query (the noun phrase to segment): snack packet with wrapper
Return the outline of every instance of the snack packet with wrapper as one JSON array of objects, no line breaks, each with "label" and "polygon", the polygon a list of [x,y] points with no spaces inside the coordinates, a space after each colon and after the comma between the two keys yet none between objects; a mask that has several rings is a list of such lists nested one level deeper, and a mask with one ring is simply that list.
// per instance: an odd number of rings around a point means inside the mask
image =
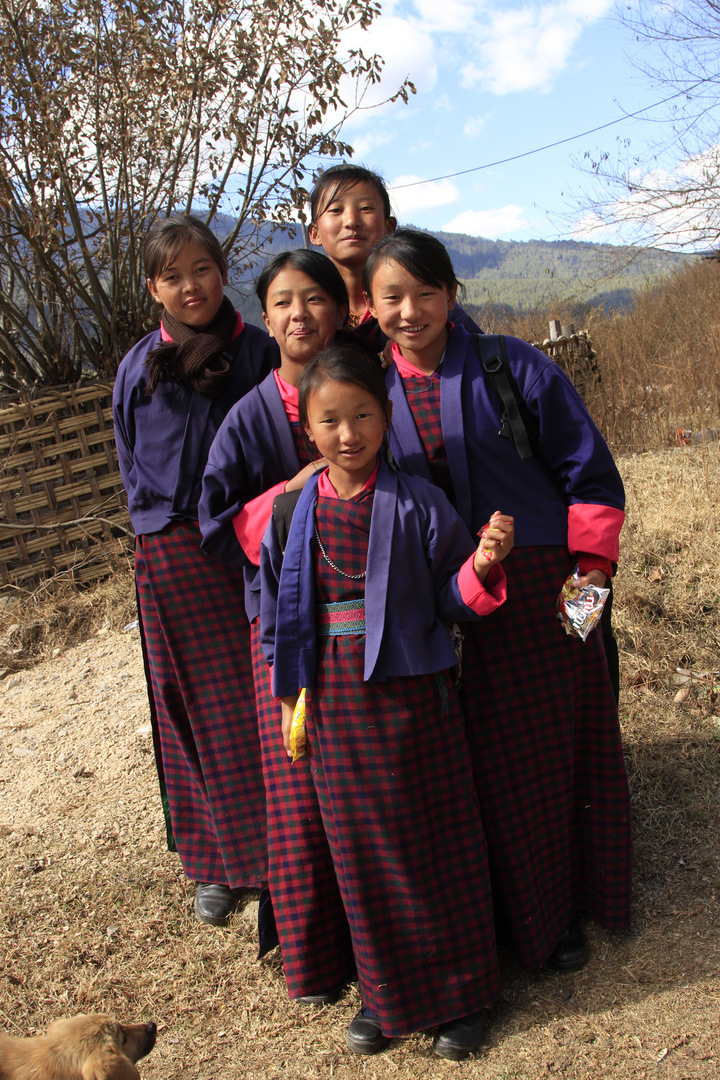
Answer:
[{"label": "snack packet with wrapper", "polygon": [[305,723],[306,719],[305,708],[305,690],[303,687],[300,691],[293,713],[290,732],[290,746],[293,762],[305,756],[306,752],[306,734]]},{"label": "snack packet with wrapper", "polygon": [[556,608],[557,615],[567,635],[579,637],[584,641],[600,620],[605,603],[610,592],[609,588],[601,588],[593,585],[579,586],[574,582],[579,576],[579,567],[577,566],[564,583],[558,598]]}]

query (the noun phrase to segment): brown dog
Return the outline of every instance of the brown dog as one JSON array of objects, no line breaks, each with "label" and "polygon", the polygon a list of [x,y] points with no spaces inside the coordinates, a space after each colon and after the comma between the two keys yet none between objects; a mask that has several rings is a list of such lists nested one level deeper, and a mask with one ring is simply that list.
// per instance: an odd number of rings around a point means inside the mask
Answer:
[{"label": "brown dog", "polygon": [[16,1039],[0,1032],[0,1080],[141,1080],[134,1063],[150,1052],[156,1042],[156,1024],[120,1025],[108,1015],[96,1014],[57,1020],[50,1025],[45,1036],[25,1039]]}]

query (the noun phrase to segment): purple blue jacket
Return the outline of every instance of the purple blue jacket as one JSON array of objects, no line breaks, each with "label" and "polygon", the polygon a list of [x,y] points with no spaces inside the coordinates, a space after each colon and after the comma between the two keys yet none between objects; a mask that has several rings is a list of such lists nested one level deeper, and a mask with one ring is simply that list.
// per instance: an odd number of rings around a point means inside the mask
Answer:
[{"label": "purple blue jacket", "polygon": [[197,520],[202,478],[210,447],[223,420],[231,407],[277,365],[279,356],[276,343],[256,327],[246,324],[225,353],[231,364],[228,382],[222,395],[213,399],[194,391],[184,380],[172,378],[161,381],[152,397],[145,395],[146,377],[145,358],[160,343],[160,331],[156,330],[145,337],[126,355],[120,365],[113,391],[113,417],[121,478],[128,495],[130,517],[136,534],[154,533],[164,528],[171,520],[184,519]]},{"label": "purple blue jacket", "polygon": [[[450,622],[476,620],[481,617],[463,603],[457,583],[458,571],[477,547],[440,489],[419,478],[400,474],[381,460],[377,475],[369,538],[365,598],[366,631],[364,677],[366,681],[383,681],[389,677],[432,673],[451,667],[457,660],[442,619]],[[264,537],[261,561],[261,639],[265,657],[273,666],[273,685],[275,696],[288,696],[314,684],[316,659],[314,562],[312,549],[317,476],[313,476],[306,484],[296,506],[283,558],[272,520]],[[504,574],[499,567],[495,586],[488,587],[488,611],[504,603]]]},{"label": "purple blue jacket", "polygon": [[235,534],[233,519],[245,504],[275,485],[296,475],[300,467],[289,422],[274,376],[270,374],[231,409],[220,427],[209,454],[198,509],[203,551],[219,560],[245,569],[245,603],[248,617],[251,621],[260,613],[260,578],[258,568],[250,564]]},{"label": "purple blue jacket", "polygon": [[[484,373],[469,333],[457,325],[450,333],[441,370],[441,418],[443,437],[454,489],[457,510],[473,536],[498,509],[515,517],[515,546],[564,545],[574,552],[590,552],[617,562],[619,532],[624,516],[624,488],[610,451],[571,382],[557,364],[529,344],[512,337],[505,338],[510,367],[528,407],[539,423],[538,455],[521,461],[513,441],[500,435],[502,408],[489,376]],[[430,468],[395,365],[388,369],[386,382],[393,409],[390,445],[396,462],[401,471],[431,479]]]}]

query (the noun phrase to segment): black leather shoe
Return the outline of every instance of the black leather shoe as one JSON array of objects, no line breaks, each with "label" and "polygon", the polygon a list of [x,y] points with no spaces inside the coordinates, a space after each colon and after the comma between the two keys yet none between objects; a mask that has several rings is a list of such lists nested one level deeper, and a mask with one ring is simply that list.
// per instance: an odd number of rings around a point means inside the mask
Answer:
[{"label": "black leather shoe", "polygon": [[371,1016],[366,1016],[363,1008],[361,1008],[350,1023],[346,1037],[347,1047],[357,1053],[368,1055],[376,1054],[386,1048],[391,1043],[392,1039],[382,1034],[379,1018]]},{"label": "black leather shoe", "polygon": [[232,889],[225,885],[210,883],[198,883],[194,903],[195,914],[200,922],[216,926],[226,926],[230,916],[236,908],[242,893],[242,889]]},{"label": "black leather shoe", "polygon": [[345,984],[341,984],[324,992],[302,996],[293,1000],[301,1004],[318,1006],[336,1003]]},{"label": "black leather shoe", "polygon": [[479,1011],[443,1024],[439,1027],[433,1043],[434,1053],[443,1058],[458,1061],[464,1059],[477,1050],[483,1042],[489,1022],[489,1010],[486,1008]]},{"label": "black leather shoe", "polygon": [[587,962],[589,957],[589,948],[581,927],[577,920],[573,918],[567,931],[559,941],[546,961],[547,966],[560,973],[569,973],[581,970]]}]

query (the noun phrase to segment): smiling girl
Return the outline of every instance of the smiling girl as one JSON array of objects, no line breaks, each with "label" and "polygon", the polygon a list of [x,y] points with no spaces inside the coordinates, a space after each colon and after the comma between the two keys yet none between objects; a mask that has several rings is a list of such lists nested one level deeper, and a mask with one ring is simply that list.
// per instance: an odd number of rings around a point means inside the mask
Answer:
[{"label": "smiling girl", "polygon": [[[307,757],[285,765],[286,784],[304,766],[315,796],[299,811],[280,786],[267,794],[271,813],[286,817],[284,842],[271,871],[270,883],[290,996],[296,998],[321,965],[328,985],[341,982],[356,965],[363,1007],[350,1024],[346,1045],[360,1054],[382,1051],[391,1038],[440,1025],[433,1046],[438,1055],[460,1060],[479,1047],[497,987],[497,960],[483,831],[461,711],[446,671],[456,660],[443,620],[476,619],[504,603],[504,574],[498,564],[512,547],[513,519],[494,513],[478,548],[442,493],[425,481],[396,473],[379,456],[391,418],[382,373],[376,364],[351,347],[336,346],[319,355],[304,371],[299,385],[299,419],[328,467],[305,484],[291,523],[284,560],[272,523],[262,544],[262,641],[273,670],[274,693],[282,698],[286,750],[291,716],[300,688],[306,688]],[[314,916],[323,933],[321,958],[306,949],[296,912],[313,908],[312,875],[320,865],[332,874]],[[322,824],[311,864],[302,845],[306,816],[314,814]]]},{"label": "smiling girl", "polygon": [[545,962],[558,971],[580,970],[589,956],[577,915],[589,911],[606,929],[626,929],[630,916],[631,878],[630,807],[617,712],[600,635],[595,631],[586,642],[566,636],[556,617],[555,602],[564,581],[578,563],[581,583],[603,585],[617,560],[624,505],[624,490],[611,454],[569,379],[554,362],[525,342],[506,337],[507,362],[539,433],[535,454],[523,459],[505,429],[503,410],[492,379],[483,368],[470,334],[447,321],[459,285],[446,249],[430,234],[401,229],[379,242],[365,264],[365,290],[381,328],[395,344],[386,383],[394,407],[390,444],[399,469],[430,479],[444,491],[472,533],[481,526],[494,506],[503,505],[516,517],[516,547],[507,571],[511,599],[491,625],[469,624],[464,629],[462,701],[466,714],[500,917],[528,968]]},{"label": "smiling girl", "polygon": [[[330,167],[321,173],[310,196],[311,221],[309,235],[311,242],[322,248],[338,269],[347,287],[350,305],[349,325],[365,340],[372,342],[379,352],[387,340],[380,332],[375,318],[367,305],[363,280],[364,264],[375,244],[396,230],[397,221],[391,210],[389,193],[381,176],[361,165],[344,163]],[[451,311],[452,320],[472,332],[480,329],[461,306],[456,304]]]},{"label": "smiling girl", "polygon": [[[297,384],[304,368],[324,346],[333,341],[347,318],[348,302],[344,281],[330,260],[318,252],[299,249],[278,254],[267,263],[256,284],[266,326],[280,348],[280,366],[229,412],[210,451],[199,508],[204,550],[211,556],[244,571],[244,607],[251,626],[252,659],[265,784],[268,792],[276,789],[292,800],[299,814],[313,789],[304,766],[288,777],[286,759],[282,743],[280,706],[271,693],[269,670],[259,644],[260,579],[258,570],[262,537],[270,519],[274,500],[279,494],[298,489],[325,463],[304,439],[299,421]],[[301,934],[308,953],[315,955],[315,975],[304,982],[298,994],[310,1004],[333,998],[323,965],[325,939],[322,924],[311,918]],[[327,876],[314,854],[324,837],[316,810],[305,817],[305,827],[297,842],[306,855],[306,877],[312,880],[315,893],[314,911],[321,905]],[[271,799],[268,814],[268,860],[274,868],[285,837],[287,817],[276,813]],[[298,907],[298,924],[303,923],[303,911]]]},{"label": "smiling girl", "polygon": [[243,582],[239,571],[210,562],[199,549],[198,506],[202,475],[212,441],[229,409],[272,369],[276,348],[258,328],[246,325],[224,294],[228,266],[222,247],[211,231],[194,217],[182,216],[163,220],[149,232],[144,250],[148,289],[161,308],[161,327],[144,338],[122,360],[114,386],[113,409],[119,464],[136,538],[135,569],[139,613],[157,762],[175,844],[186,876],[198,882],[194,910],[201,921],[223,926],[237,901],[239,887],[263,885],[266,880],[266,828],[247,626],[237,618],[233,598]]}]

